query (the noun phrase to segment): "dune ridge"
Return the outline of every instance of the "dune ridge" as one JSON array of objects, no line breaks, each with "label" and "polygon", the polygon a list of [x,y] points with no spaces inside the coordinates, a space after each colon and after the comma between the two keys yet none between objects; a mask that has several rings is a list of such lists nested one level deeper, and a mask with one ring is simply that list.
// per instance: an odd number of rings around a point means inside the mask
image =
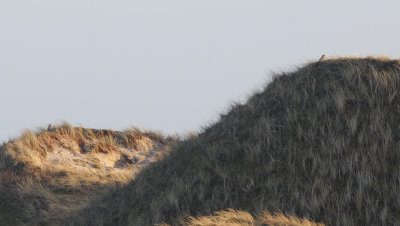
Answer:
[{"label": "dune ridge", "polygon": [[178,224],[183,219],[200,214],[206,216],[220,210],[233,209],[244,211],[256,215],[264,211],[285,213],[330,225],[385,225],[398,224],[400,207],[398,202],[400,167],[397,163],[400,159],[398,148],[400,144],[399,119],[400,99],[398,93],[400,89],[400,61],[383,58],[337,58],[307,64],[287,73],[276,74],[263,90],[251,96],[245,104],[234,104],[226,114],[222,114],[219,121],[205,128],[195,137],[183,141],[161,161],[153,163],[139,174],[133,182],[102,199],[103,206],[94,204],[80,214],[83,218],[76,218],[76,222],[93,225],[103,224],[108,225],[114,224],[127,225]]},{"label": "dune ridge", "polygon": [[127,183],[133,179],[140,170],[151,162],[157,161],[167,154],[171,145],[175,142],[173,137],[166,138],[159,133],[142,131],[137,128],[121,132],[109,130],[88,129],[80,127],[72,127],[68,122],[48,130],[42,129],[36,133],[28,130],[19,138],[6,143],[1,146],[0,159],[0,221],[2,225],[39,224],[53,224],[56,220],[70,215],[75,211],[87,207],[91,201],[100,198],[107,191]]},{"label": "dune ridge", "polygon": [[[86,201],[68,204],[66,208],[75,210],[56,217],[49,203],[61,203],[61,198],[51,200],[40,186],[50,187],[51,183],[41,178],[64,178],[63,173],[47,174],[42,171],[36,171],[35,164],[42,167],[44,160],[52,162],[50,147],[36,145],[37,135],[27,135],[24,146],[15,146],[13,142],[3,145],[1,149],[0,174],[1,181],[0,216],[4,217],[1,206],[14,204],[21,205],[15,215],[6,215],[8,222],[31,222],[44,224],[75,225],[394,225],[400,224],[400,203],[398,197],[400,190],[400,151],[400,116],[400,61],[391,59],[369,57],[365,58],[329,58],[325,60],[306,64],[292,71],[276,74],[263,90],[253,94],[244,104],[236,103],[214,123],[205,127],[199,133],[182,140],[177,140],[146,134],[147,138],[161,147],[162,156],[140,168],[133,177],[124,177],[119,172],[131,168],[133,156],[123,157],[124,140],[112,135],[114,142],[123,147],[118,150],[123,165],[115,164],[117,158],[111,157],[112,161],[103,160],[97,178],[113,171],[106,186],[97,187],[89,192],[98,191],[96,198],[89,199],[84,194]],[[107,135],[97,141],[85,143],[75,142],[83,153],[88,146],[98,156],[115,152]],[[30,150],[36,150],[38,160],[22,157],[23,161],[14,161],[21,156],[30,156],[29,152],[18,154],[24,148]],[[97,179],[92,181],[79,174],[78,187],[95,184]],[[12,178],[24,178],[25,174],[41,177],[31,182],[25,178],[22,186]],[[59,188],[63,194],[78,194],[73,186],[63,186]],[[91,135],[85,135],[85,129],[78,129],[78,138],[82,133],[88,141]],[[22,204],[14,200],[33,200],[32,204]],[[108,163],[114,161],[115,168],[106,170]],[[4,189],[10,185],[13,190]],[[72,187],[72,193],[65,190]],[[37,219],[45,219],[53,221],[41,221]]]}]

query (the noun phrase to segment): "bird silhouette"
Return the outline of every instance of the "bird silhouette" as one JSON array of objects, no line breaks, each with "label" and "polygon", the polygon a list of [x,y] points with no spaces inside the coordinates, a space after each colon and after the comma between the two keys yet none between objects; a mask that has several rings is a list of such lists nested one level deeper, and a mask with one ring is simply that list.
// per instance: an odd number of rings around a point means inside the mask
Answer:
[{"label": "bird silhouette", "polygon": [[327,60],[327,57],[324,55],[322,55],[319,60],[319,61],[323,61]]}]

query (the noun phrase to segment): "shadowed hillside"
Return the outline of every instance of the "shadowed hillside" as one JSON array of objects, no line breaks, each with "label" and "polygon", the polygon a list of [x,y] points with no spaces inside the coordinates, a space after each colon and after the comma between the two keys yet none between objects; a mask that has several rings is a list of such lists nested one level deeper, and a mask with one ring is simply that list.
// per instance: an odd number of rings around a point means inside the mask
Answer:
[{"label": "shadowed hillside", "polygon": [[70,216],[74,212],[87,207],[91,201],[98,199],[108,191],[126,183],[133,179],[140,170],[150,162],[157,161],[167,154],[170,146],[175,142],[172,138],[168,139],[154,132],[143,132],[137,129],[120,132],[108,130],[98,130],[73,127],[68,124],[46,130],[42,129],[39,133],[27,131],[19,138],[2,145],[0,153],[0,225],[18,225],[55,224],[56,220]]},{"label": "shadowed hillside", "polygon": [[276,75],[263,91],[255,94],[243,105],[237,104],[216,123],[203,130],[200,134],[181,143],[162,160],[141,171],[135,180],[107,195],[101,202],[97,202],[71,219],[75,224],[106,225],[149,225],[157,223],[177,224],[190,216],[209,215],[216,211],[230,208],[246,211],[254,216],[265,211],[293,214],[300,218],[306,218],[329,225],[387,225],[400,224],[400,164],[400,129],[400,99],[398,93],[400,89],[400,62],[387,59],[348,59],[344,58],[311,63],[292,72]]}]

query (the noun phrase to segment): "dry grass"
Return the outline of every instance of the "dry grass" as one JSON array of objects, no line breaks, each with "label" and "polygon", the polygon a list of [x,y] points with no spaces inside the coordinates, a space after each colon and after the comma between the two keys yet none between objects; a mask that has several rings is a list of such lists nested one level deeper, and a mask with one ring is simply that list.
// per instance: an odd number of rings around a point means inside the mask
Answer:
[{"label": "dry grass", "polygon": [[324,226],[324,224],[312,222],[304,218],[302,219],[296,217],[292,215],[286,215],[280,212],[273,214],[267,211],[265,211],[257,217],[253,217],[250,213],[244,211],[229,209],[227,210],[219,211],[210,216],[189,217],[188,220],[181,220],[180,225],[191,226],[260,226],[264,225],[279,226]]},{"label": "dry grass", "polygon": [[146,168],[129,184],[108,194],[102,201],[95,203],[66,222],[78,225],[148,225],[160,223],[179,224],[180,219],[199,214],[208,215],[216,211],[229,208],[242,210],[252,214],[264,211],[291,213],[300,218],[305,218],[332,225],[400,225],[399,181],[400,175],[400,127],[400,95],[400,63],[389,59],[359,58],[340,58],[307,64],[293,72],[276,75],[263,91],[256,93],[244,104],[236,104],[214,124],[206,128],[197,136],[187,139],[171,151],[170,155]]},{"label": "dry grass", "polygon": [[[73,127],[66,123],[52,131],[42,130],[37,133],[27,131],[19,138],[2,145],[0,153],[0,219],[1,225],[38,224],[53,224],[59,219],[66,218],[78,210],[88,207],[91,201],[98,199],[104,195],[108,190],[116,188],[131,181],[139,171],[150,162],[159,160],[169,151],[169,146],[173,144],[173,139],[164,139],[161,134],[131,130],[120,132],[108,130],[98,130]],[[146,162],[136,164],[131,162],[133,156],[141,156]]]},{"label": "dry grass", "polygon": [[[152,151],[171,144],[174,139],[166,139],[158,133],[144,132],[138,129],[122,132],[76,128],[66,124],[56,128],[55,132],[42,131],[38,133],[25,132],[22,137],[1,146],[0,155],[0,219],[5,225],[28,224],[99,225],[152,225],[160,223],[178,225],[322,225],[313,221],[322,222],[328,225],[400,225],[399,181],[400,175],[400,127],[400,95],[400,63],[386,58],[371,58],[341,58],[311,63],[292,72],[276,75],[263,91],[256,93],[244,104],[236,104],[214,124],[178,143],[167,156],[161,151]],[[135,156],[136,168],[126,164],[133,158],[128,149],[136,150]],[[74,155],[85,155],[85,161],[75,161]],[[148,158],[157,161],[142,170],[139,166],[149,164]]]}]

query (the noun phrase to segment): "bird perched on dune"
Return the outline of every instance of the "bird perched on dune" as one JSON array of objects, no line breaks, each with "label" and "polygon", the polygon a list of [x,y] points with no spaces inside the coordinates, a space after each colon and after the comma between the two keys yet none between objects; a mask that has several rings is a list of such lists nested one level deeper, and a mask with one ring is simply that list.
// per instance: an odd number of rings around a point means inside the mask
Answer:
[{"label": "bird perched on dune", "polygon": [[48,126],[47,130],[50,132],[55,132],[56,130],[56,128],[51,122]]},{"label": "bird perched on dune", "polygon": [[319,61],[323,61],[327,60],[327,57],[324,55],[322,55],[319,60]]}]

